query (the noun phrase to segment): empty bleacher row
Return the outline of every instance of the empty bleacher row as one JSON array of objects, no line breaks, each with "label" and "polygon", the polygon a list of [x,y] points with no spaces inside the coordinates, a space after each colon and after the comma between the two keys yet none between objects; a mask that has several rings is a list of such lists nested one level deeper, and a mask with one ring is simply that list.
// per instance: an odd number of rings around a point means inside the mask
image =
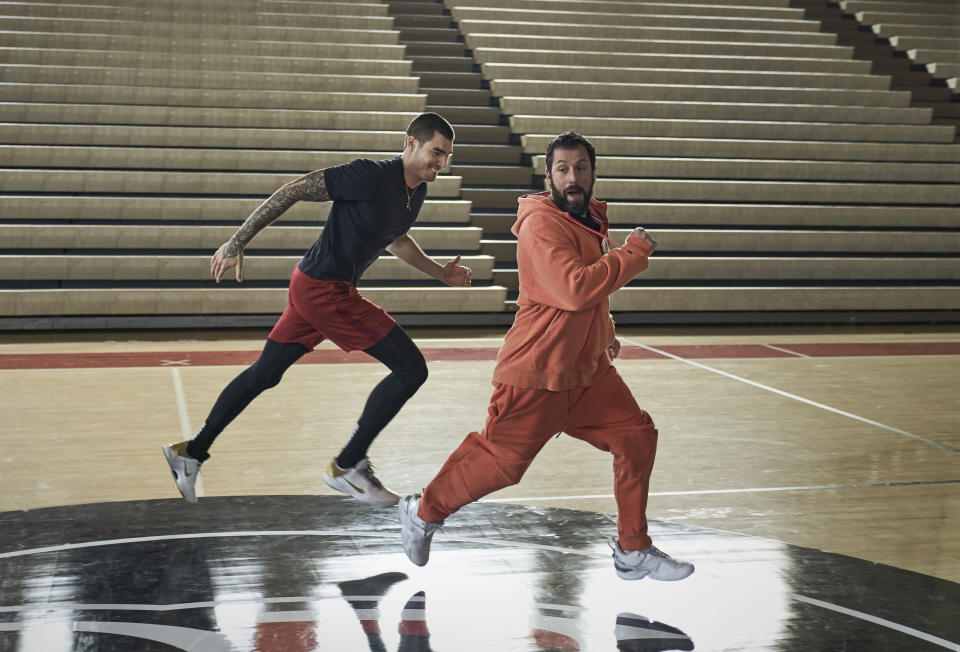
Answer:
[{"label": "empty bleacher row", "polygon": [[[597,0],[445,0],[539,178],[545,173],[544,148],[555,135],[570,128],[591,138],[599,151],[597,196],[609,201],[613,231],[623,237],[631,226],[645,225],[661,243],[651,268],[613,298],[614,309],[642,320],[664,313],[709,319],[763,319],[763,314],[862,312],[862,318],[883,313],[947,313],[960,309],[960,153],[954,126],[934,124],[932,108],[913,105],[911,91],[891,90],[892,76],[876,72],[871,62],[854,58],[854,47],[837,45],[837,38],[787,0],[751,0],[601,2]],[[484,251],[496,256],[495,282],[516,290],[515,246],[509,235],[508,197],[504,197],[504,215],[484,219]]]},{"label": "empty bleacher row", "polygon": [[[270,0],[195,3],[178,0],[81,0],[69,4],[4,2],[0,18],[0,100],[5,106],[0,132],[0,318],[6,327],[148,324],[201,325],[246,317],[246,323],[268,323],[284,308],[288,274],[316,237],[326,212],[326,205],[300,203],[254,240],[245,257],[245,284],[211,282],[208,258],[258,204],[282,184],[306,172],[362,157],[386,159],[400,153],[406,125],[427,103],[385,4]],[[431,255],[462,254],[474,270],[475,289],[445,288],[386,255],[369,269],[365,294],[395,313],[503,312],[506,290],[491,285],[493,259],[480,253],[480,230],[469,226],[470,202],[460,199],[460,177],[447,174],[431,185],[414,235]],[[467,160],[484,159],[484,147],[465,145],[457,149]]]}]

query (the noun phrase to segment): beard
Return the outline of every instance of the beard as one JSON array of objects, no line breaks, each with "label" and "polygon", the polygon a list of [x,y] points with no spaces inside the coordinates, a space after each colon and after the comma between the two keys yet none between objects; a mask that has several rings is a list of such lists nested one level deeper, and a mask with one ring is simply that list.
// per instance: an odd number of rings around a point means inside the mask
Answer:
[{"label": "beard", "polygon": [[[585,189],[575,184],[568,186],[561,192],[550,182],[551,199],[561,211],[568,213],[572,216],[577,217],[581,217],[586,214],[592,195],[593,184],[589,189]],[[568,198],[568,193],[572,191],[576,191],[580,193],[575,200]]]}]

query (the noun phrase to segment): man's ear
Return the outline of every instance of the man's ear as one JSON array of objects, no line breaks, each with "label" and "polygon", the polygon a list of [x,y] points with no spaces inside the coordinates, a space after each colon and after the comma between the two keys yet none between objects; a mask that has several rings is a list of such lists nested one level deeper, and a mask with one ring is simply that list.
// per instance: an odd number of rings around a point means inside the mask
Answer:
[{"label": "man's ear", "polygon": [[411,135],[407,135],[405,143],[405,150],[409,150],[412,151],[416,148],[417,142],[416,138]]}]

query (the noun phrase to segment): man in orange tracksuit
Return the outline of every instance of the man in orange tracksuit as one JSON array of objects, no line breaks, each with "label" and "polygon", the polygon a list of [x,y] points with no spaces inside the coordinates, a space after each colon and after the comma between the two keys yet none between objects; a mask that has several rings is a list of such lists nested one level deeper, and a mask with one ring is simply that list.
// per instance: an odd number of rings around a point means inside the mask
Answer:
[{"label": "man in orange tracksuit", "polygon": [[615,498],[618,506],[618,539],[611,539],[616,573],[624,579],[680,580],[693,572],[693,564],[671,558],[652,545],[645,516],[650,475],[655,457],[657,430],[649,415],[640,408],[611,362],[620,349],[609,310],[609,295],[647,268],[656,243],[641,227],[634,230],[621,247],[610,249],[605,203],[591,198],[596,175],[595,151],[587,139],[569,131],[553,141],[546,151],[548,191],[520,197],[517,221],[511,230],[518,238],[517,256],[520,288],[517,314],[499,352],[493,376],[494,389],[484,430],[470,433],[422,493],[405,497],[399,504],[405,553],[417,566],[427,564],[432,536],[448,515],[494,491],[517,483],[546,441],[561,431],[614,455]]}]

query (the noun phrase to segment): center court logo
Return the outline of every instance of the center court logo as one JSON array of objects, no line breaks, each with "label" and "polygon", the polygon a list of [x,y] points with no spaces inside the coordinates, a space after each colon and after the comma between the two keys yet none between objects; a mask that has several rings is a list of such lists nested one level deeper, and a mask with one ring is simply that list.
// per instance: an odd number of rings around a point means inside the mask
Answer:
[{"label": "center court logo", "polygon": [[[397,584],[408,579],[404,573],[392,572],[343,582],[311,584],[311,591],[288,597],[225,593],[214,599],[211,593],[195,602],[151,604],[135,603],[106,603],[89,599],[72,602],[45,601],[0,607],[0,651],[35,652],[67,652],[80,649],[116,652],[141,649],[136,641],[158,643],[183,652],[383,652],[433,652],[424,591],[418,591],[402,602]],[[440,652],[581,651],[651,652],[694,649],[691,639],[675,628],[630,613],[602,616],[582,606],[524,600],[521,604],[471,595],[470,599],[458,606],[446,598],[431,618]],[[126,578],[126,567],[136,567],[135,556],[119,552],[120,547],[171,541],[205,541],[257,537],[342,537],[341,530],[253,530],[159,535],[72,543],[0,553],[1,560],[93,549],[106,549],[80,561],[83,572],[95,572],[99,563],[114,569],[110,559],[121,565],[115,571]],[[382,538],[382,533],[351,530],[350,537]],[[389,594],[389,608],[381,623],[381,599]],[[93,590],[104,578],[90,586],[80,574],[73,578]],[[117,546],[117,556],[103,553]],[[590,553],[561,550],[586,556]]]},{"label": "center court logo", "polygon": [[[259,614],[247,627],[253,630],[249,645],[240,644],[229,632],[138,622],[110,621],[74,621],[70,627],[71,632],[90,635],[121,636],[156,642],[187,652],[313,652],[327,648],[324,644],[337,643],[323,638],[323,624],[316,621],[309,611],[263,611],[268,603],[255,603]],[[350,605],[366,638],[366,648],[357,648],[357,652],[388,652],[381,633],[379,601],[394,584],[407,579],[403,573],[384,573],[379,575],[337,584],[343,598]],[[621,613],[617,617],[614,629],[617,650],[624,652],[657,652],[671,650],[693,650],[693,642],[680,630],[635,614]],[[564,605],[537,605],[533,627],[528,636],[528,643],[541,649],[572,651],[591,650],[584,642],[576,624],[572,619],[548,614],[567,611]],[[426,594],[419,590],[405,602],[396,627],[400,637],[397,652],[435,652],[431,646],[426,614]],[[34,652],[33,645],[43,645],[42,652],[56,652],[47,646],[58,638],[50,623],[0,623],[0,642],[4,631],[19,631],[30,636],[27,652]],[[458,652],[494,652],[489,641],[457,640]],[[135,609],[141,613],[152,611],[147,605],[77,605],[78,612],[97,608],[110,610]],[[269,603],[300,602],[302,598],[275,598]],[[153,610],[158,613],[169,609],[154,605]],[[98,643],[92,641],[93,649],[100,649]],[[50,638],[43,643],[45,630]],[[576,607],[569,607],[570,612],[578,611]]]}]

